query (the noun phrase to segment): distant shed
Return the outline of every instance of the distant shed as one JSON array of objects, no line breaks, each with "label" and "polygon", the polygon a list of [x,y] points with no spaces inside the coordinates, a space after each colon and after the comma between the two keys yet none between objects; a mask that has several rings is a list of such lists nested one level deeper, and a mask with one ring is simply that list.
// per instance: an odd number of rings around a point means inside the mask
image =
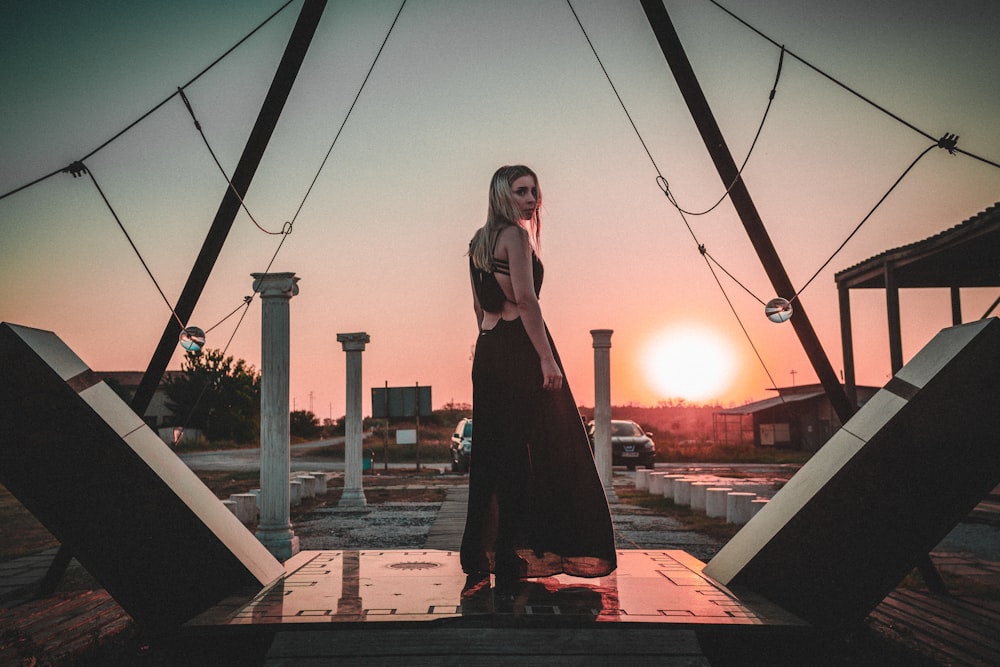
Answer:
[{"label": "distant shed", "polygon": [[[715,441],[722,444],[737,445],[772,446],[804,451],[817,451],[840,428],[841,424],[823,387],[819,384],[776,388],[779,396],[713,412],[713,429]],[[875,387],[858,387],[856,392],[860,398],[859,407],[879,390]]]}]

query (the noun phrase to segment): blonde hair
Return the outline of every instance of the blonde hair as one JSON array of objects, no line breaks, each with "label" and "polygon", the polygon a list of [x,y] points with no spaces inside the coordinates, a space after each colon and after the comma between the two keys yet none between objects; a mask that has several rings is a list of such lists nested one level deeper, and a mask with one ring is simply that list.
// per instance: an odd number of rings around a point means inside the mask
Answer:
[{"label": "blonde hair", "polygon": [[502,230],[511,225],[519,226],[521,214],[515,203],[511,186],[513,182],[524,176],[534,177],[537,192],[535,211],[528,223],[526,229],[533,250],[540,255],[541,220],[539,210],[543,199],[537,176],[529,167],[523,165],[501,166],[493,175],[490,186],[488,212],[485,225],[477,230],[470,244],[469,254],[475,267],[485,271],[493,271],[493,251],[496,239]]}]

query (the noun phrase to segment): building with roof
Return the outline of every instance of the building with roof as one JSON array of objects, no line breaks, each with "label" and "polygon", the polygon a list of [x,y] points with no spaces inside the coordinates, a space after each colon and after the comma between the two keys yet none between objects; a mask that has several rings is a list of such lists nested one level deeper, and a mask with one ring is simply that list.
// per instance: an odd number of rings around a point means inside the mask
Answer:
[{"label": "building with roof", "polygon": [[[929,238],[885,251],[835,274],[839,298],[844,371],[844,387],[850,402],[860,408],[879,388],[856,385],[850,299],[850,291],[856,289],[883,289],[886,295],[891,370],[894,375],[904,366],[903,359],[899,293],[901,289],[924,288],[946,288],[950,290],[952,321],[955,325],[991,316],[1000,304],[999,296],[982,315],[962,315],[961,288],[1000,287],[1000,202],[963,222]],[[820,384],[775,389],[776,397],[713,413],[713,429],[716,442],[726,444],[786,447],[815,452],[841,425]]]},{"label": "building with roof", "polygon": [[[731,445],[771,446],[804,451],[816,451],[842,426],[821,383],[800,386],[774,388],[778,396],[719,411],[713,412],[713,437],[717,443]],[[878,387],[856,387],[860,407],[878,391]]]},{"label": "building with roof", "polygon": [[989,317],[1000,304],[1000,297],[981,315],[962,313],[961,288],[1000,287],[1000,202],[963,222],[929,238],[883,252],[835,274],[839,298],[845,389],[850,399],[855,382],[854,349],[850,300],[850,291],[857,289],[881,289],[885,291],[889,339],[891,373],[895,375],[904,365],[902,342],[899,293],[901,289],[924,288],[946,288],[950,290],[952,323],[956,325]]}]

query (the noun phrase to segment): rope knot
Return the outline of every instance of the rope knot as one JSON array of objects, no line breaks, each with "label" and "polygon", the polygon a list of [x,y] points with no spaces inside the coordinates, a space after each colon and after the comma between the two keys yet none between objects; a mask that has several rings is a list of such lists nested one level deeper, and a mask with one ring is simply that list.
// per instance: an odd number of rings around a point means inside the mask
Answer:
[{"label": "rope knot", "polygon": [[937,147],[946,149],[950,154],[954,155],[959,135],[947,133],[938,140]]},{"label": "rope knot", "polygon": [[657,184],[663,192],[665,194],[669,196],[670,192],[669,182],[661,175],[658,175],[656,179]]},{"label": "rope knot", "polygon": [[61,171],[64,173],[69,173],[75,178],[83,176],[85,174],[89,173],[83,162],[78,160],[72,163]]}]

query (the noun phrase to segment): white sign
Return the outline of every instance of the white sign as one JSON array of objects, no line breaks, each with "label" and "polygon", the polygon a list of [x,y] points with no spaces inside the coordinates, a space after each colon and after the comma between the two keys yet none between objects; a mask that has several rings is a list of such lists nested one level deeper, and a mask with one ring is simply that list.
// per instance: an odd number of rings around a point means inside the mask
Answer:
[{"label": "white sign", "polygon": [[417,433],[416,429],[396,429],[396,444],[416,444],[417,440],[416,437]]}]

